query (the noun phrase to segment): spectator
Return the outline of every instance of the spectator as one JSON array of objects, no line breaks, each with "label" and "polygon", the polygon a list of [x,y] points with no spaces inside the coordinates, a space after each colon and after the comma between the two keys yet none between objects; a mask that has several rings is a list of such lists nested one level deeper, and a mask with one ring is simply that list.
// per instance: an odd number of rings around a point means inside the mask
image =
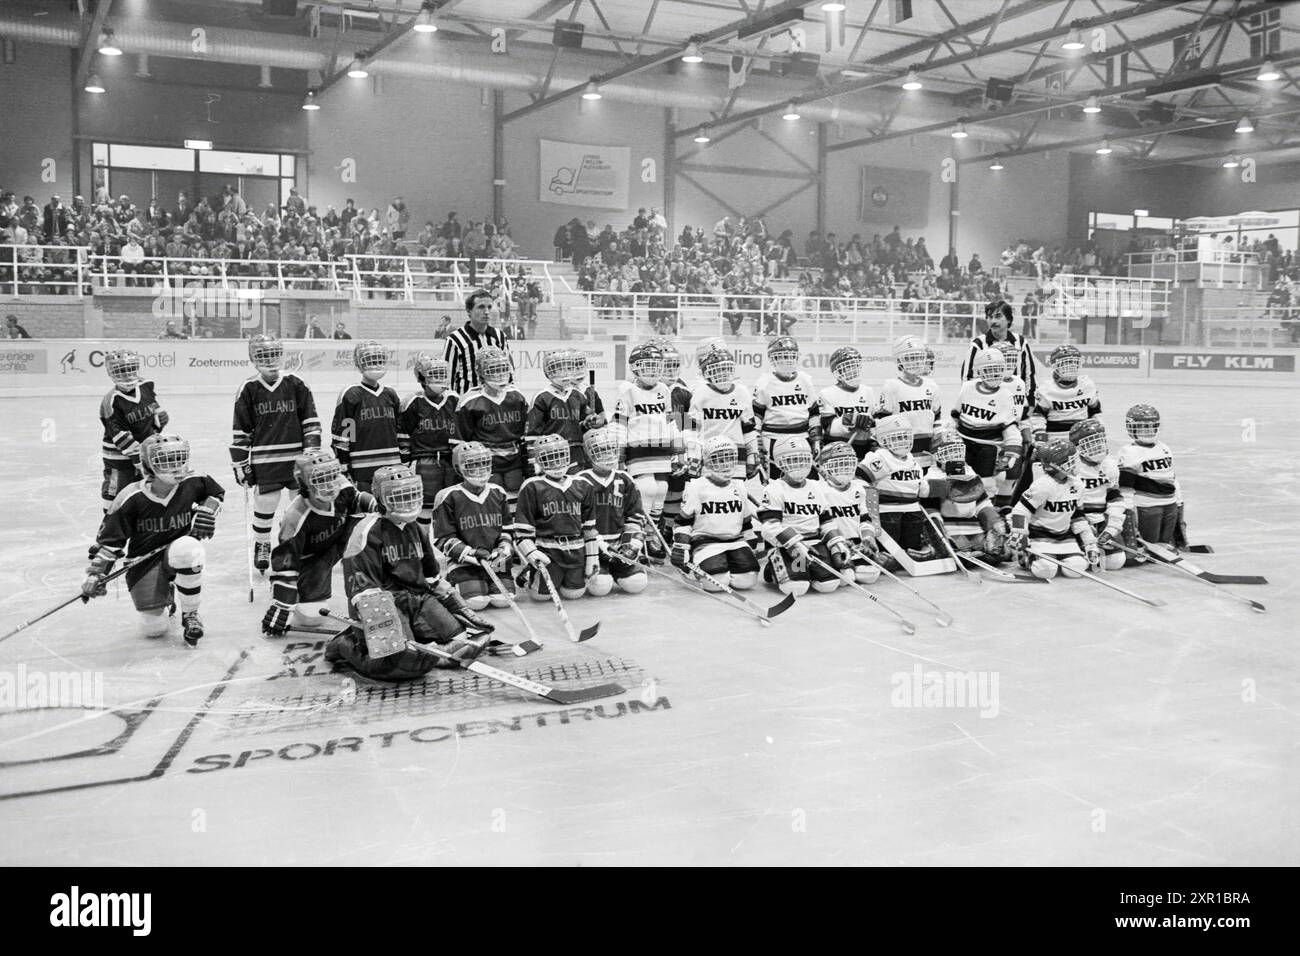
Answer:
[{"label": "spectator", "polygon": [[950,248],[948,252],[940,261],[939,266],[941,272],[945,270],[955,275],[960,273],[960,266],[958,257],[955,249]]},{"label": "spectator", "polygon": [[6,336],[10,339],[30,339],[31,337],[25,328],[20,324],[17,316],[13,314],[6,315]]},{"label": "spectator", "polygon": [[291,187],[289,196],[284,205],[284,209],[287,215],[291,215],[301,217],[306,213],[306,204],[304,199],[300,196],[297,187]]},{"label": "spectator", "polygon": [[340,322],[337,324],[334,332],[332,338],[336,340],[349,340],[353,337],[347,332],[345,324],[346,323]]},{"label": "spectator", "polygon": [[449,253],[454,257],[459,257],[461,253],[462,225],[457,219],[458,213],[454,211],[448,213],[447,218],[439,228],[439,236],[446,241]]},{"label": "spectator", "polygon": [[978,253],[973,253],[967,268],[967,274],[973,277],[983,273],[984,269]]},{"label": "spectator", "polygon": [[166,322],[164,330],[158,336],[159,339],[188,339],[189,335],[177,328],[174,321],[170,320]]},{"label": "spectator", "polygon": [[303,339],[323,339],[327,337],[323,330],[319,326],[317,316],[313,315],[308,320],[304,328]]},{"label": "spectator", "polygon": [[469,285],[477,285],[478,259],[483,256],[487,248],[487,238],[480,224],[476,222],[471,222],[463,240],[463,247],[464,255],[469,261]]},{"label": "spectator", "polygon": [[395,241],[402,241],[405,237],[409,221],[409,212],[402,196],[398,195],[392,200],[387,210],[386,216],[388,229],[391,238]]},{"label": "spectator", "polygon": [[476,363],[477,351],[486,346],[495,346],[508,351],[506,339],[499,330],[491,327],[490,320],[493,303],[492,293],[479,289],[468,296],[465,303],[468,319],[464,326],[448,333],[443,357],[451,364],[451,389],[463,396],[469,389],[480,385]]},{"label": "spectator", "polygon": [[43,230],[46,242],[63,237],[67,230],[69,223],[69,214],[67,208],[63,206],[60,196],[54,195],[43,211]]},{"label": "spectator", "polygon": [[441,323],[434,334],[434,339],[444,339],[448,337],[451,331],[452,317],[449,315],[444,315]]},{"label": "spectator", "polygon": [[558,263],[566,261],[572,253],[572,249],[570,237],[570,224],[566,223],[558,227],[555,233],[553,241],[554,249],[554,261]]},{"label": "spectator", "polygon": [[1037,319],[1040,312],[1040,303],[1034,289],[1026,292],[1022,305],[1022,335],[1027,340],[1037,338]]}]

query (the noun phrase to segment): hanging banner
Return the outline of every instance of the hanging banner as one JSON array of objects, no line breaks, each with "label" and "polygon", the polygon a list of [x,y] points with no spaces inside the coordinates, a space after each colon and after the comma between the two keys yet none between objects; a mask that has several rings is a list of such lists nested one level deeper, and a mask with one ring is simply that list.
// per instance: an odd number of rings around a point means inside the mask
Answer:
[{"label": "hanging banner", "polygon": [[630,148],[567,143],[541,139],[540,147],[539,201],[547,203],[605,209],[624,210],[628,209],[628,194],[630,159]]}]

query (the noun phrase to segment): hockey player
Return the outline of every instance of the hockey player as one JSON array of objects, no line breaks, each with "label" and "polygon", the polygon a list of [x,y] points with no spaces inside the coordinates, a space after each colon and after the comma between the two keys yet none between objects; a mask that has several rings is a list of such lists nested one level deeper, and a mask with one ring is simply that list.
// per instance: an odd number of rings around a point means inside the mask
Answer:
[{"label": "hockey player", "polygon": [[140,478],[140,444],[149,437],[162,431],[170,418],[157,401],[154,382],[140,378],[141,358],[136,351],[126,348],[108,350],[104,355],[104,366],[114,386],[105,396],[100,405],[100,419],[103,426],[102,451],[104,466],[101,494],[105,513],[123,488]]},{"label": "hockey player", "polygon": [[1160,425],[1160,413],[1151,405],[1139,404],[1128,408],[1125,419],[1126,430],[1133,442],[1123,447],[1118,457],[1119,480],[1127,511],[1135,511],[1138,534],[1143,541],[1167,544],[1182,550],[1188,546],[1182,492],[1174,470],[1172,453],[1168,446],[1157,438]]},{"label": "hockey player", "polygon": [[1030,423],[1036,442],[1065,436],[1075,423],[1100,415],[1101,406],[1097,388],[1089,376],[1079,374],[1083,355],[1075,345],[1058,345],[1048,358],[1053,373],[1049,382],[1039,381],[1035,393]]},{"label": "hockey player", "polygon": [[191,472],[189,443],[176,435],[164,434],[147,437],[140,447],[141,480],[127,485],[116,497],[100,527],[95,551],[81,588],[84,600],[106,594],[105,578],[117,560],[138,558],[163,547],[157,555],[132,567],[125,576],[134,607],[141,613],[143,635],[153,638],[166,635],[170,615],[179,603],[184,642],[193,648],[204,634],[199,608],[205,551],[201,540],[212,537],[225,491],[212,477]]},{"label": "hockey player", "polygon": [[[649,517],[662,532],[662,517],[670,478],[674,471],[682,471],[681,458],[684,448],[682,436],[672,416],[672,392],[664,381],[663,353],[657,345],[648,343],[634,347],[627,362],[632,378],[619,382],[613,409],[612,432],[627,470],[638,490],[640,501]],[[647,550],[651,558],[661,562],[666,556],[656,537],[651,536]]]},{"label": "hockey player", "polygon": [[[417,521],[424,499],[423,481],[406,466],[380,466],[372,475],[372,487],[382,513],[366,515],[350,530],[343,556],[345,585],[350,605],[362,622],[333,638],[326,647],[325,660],[345,662],[363,676],[383,680],[411,680],[437,667],[450,668],[459,664],[420,650],[419,645],[435,643],[461,661],[470,662],[485,648],[486,636],[495,628],[469,608],[454,588],[443,579],[429,539]],[[401,649],[381,657],[371,656],[372,644],[396,632]]]},{"label": "hockey player", "polygon": [[850,345],[834,349],[829,358],[829,369],[836,379],[835,384],[822,389],[817,400],[822,435],[825,440],[847,442],[858,461],[870,449],[870,431],[873,425],[877,401],[874,389],[861,383],[863,360],[860,351]]},{"label": "hockey player", "polygon": [[563,599],[578,599],[586,592],[587,581],[598,572],[598,547],[595,525],[593,485],[569,475],[568,443],[556,434],[538,438],[534,447],[536,460],[541,474],[525,480],[520,490],[513,528],[518,552],[528,566],[523,576],[532,597],[537,600],[549,600],[548,588],[554,585]]},{"label": "hockey player", "polygon": [[250,337],[248,348],[250,360],[259,373],[243,383],[236,395],[233,414],[233,434],[230,452],[236,482],[250,491],[252,507],[251,527],[254,539],[254,567],[263,574],[270,565],[272,524],[284,490],[295,488],[294,461],[306,451],[321,446],[321,425],[311,391],[296,374],[282,371],[285,347],[275,335],[260,333]]},{"label": "hockey player", "polygon": [[271,557],[272,600],[262,620],[263,633],[274,636],[283,635],[289,628],[316,629],[323,623],[320,613],[332,596],[332,572],[341,559],[352,526],[364,515],[379,511],[375,498],[345,482],[340,464],[328,450],[316,449],[299,457],[294,464],[297,493],[291,500],[280,523],[278,540]]},{"label": "hockey player", "polygon": [[[748,540],[753,534],[752,524],[757,512],[742,481],[736,478],[737,445],[729,438],[718,434],[703,440],[699,451],[703,475],[686,482],[681,509],[676,519],[672,550],[672,564],[685,572],[689,561],[721,584],[739,590],[748,590],[756,584],[759,570],[758,560]],[[711,583],[704,579],[701,584],[707,591],[719,590]]]},{"label": "hockey player", "polygon": [[535,395],[525,420],[525,436],[531,459],[531,445],[543,434],[558,434],[570,443],[571,467],[575,473],[585,466],[585,453],[583,449],[583,435],[586,431],[604,425],[604,417],[597,414],[586,391],[587,361],[584,354],[570,347],[547,352],[543,360],[543,370],[550,384]]},{"label": "hockey player", "polygon": [[1011,391],[1003,386],[1005,363],[1001,352],[994,347],[978,352],[974,360],[975,379],[963,382],[955,406],[951,411],[959,434],[966,445],[966,461],[983,481],[987,492],[991,498],[997,494],[998,483],[1021,457],[1022,441]]},{"label": "hockey player", "polygon": [[596,534],[600,551],[599,570],[587,580],[587,592],[593,596],[606,596],[616,584],[625,593],[640,593],[648,585],[648,575],[637,560],[644,546],[641,518],[643,507],[637,484],[628,473],[617,468],[619,449],[618,439],[609,428],[588,431],[584,439],[590,467],[578,474],[578,480],[588,483],[592,487]]},{"label": "hockey player", "polygon": [[936,440],[933,450],[934,462],[926,476],[929,485],[943,494],[924,503],[942,518],[942,527],[954,549],[960,551],[982,551],[981,559],[991,563],[999,563],[1005,559],[1005,527],[1003,519],[989,498],[984,484],[966,462],[966,447],[961,437],[951,432],[944,432]]},{"label": "hockey player", "polygon": [[509,605],[509,597],[499,589],[483,568],[489,565],[498,576],[507,573],[512,553],[510,527],[511,517],[505,489],[489,480],[493,464],[492,453],[479,442],[461,442],[452,452],[453,466],[463,480],[440,491],[434,510],[434,533],[436,546],[451,562],[445,578],[455,586],[468,605],[476,611],[489,606],[503,607]]},{"label": "hockey player", "polygon": [[767,347],[767,356],[771,368],[760,375],[754,387],[753,406],[760,458],[766,467],[766,480],[776,480],[781,477],[773,455],[775,444],[786,436],[798,436],[808,444],[814,460],[821,443],[822,434],[817,397],[810,375],[800,369],[800,350],[796,340],[783,334],[771,340]]},{"label": "hockey player", "polygon": [[[761,533],[768,546],[763,566],[763,579],[785,593],[800,596],[806,594],[810,587],[821,592],[833,592],[842,581],[824,567],[808,562],[809,553],[815,554],[829,565],[833,558],[821,534],[823,509],[821,489],[818,481],[809,480],[814,458],[806,439],[794,435],[781,438],[773,447],[773,458],[782,476],[766,484],[758,511]],[[842,563],[848,563],[848,545],[833,534],[830,540],[836,540]]]},{"label": "hockey player", "polygon": [[[681,376],[682,360],[680,352],[671,340],[664,339],[659,342],[664,360],[664,372],[662,380],[670,392],[670,420],[682,436],[686,433],[687,417],[691,400],[691,389]],[[674,528],[676,515],[680,512],[681,498],[688,477],[683,462],[669,476],[663,511],[665,528]],[[672,534],[666,530],[664,534],[665,540],[672,541]]]},{"label": "hockey player", "polygon": [[[1003,388],[1010,390],[1016,415],[1017,426],[1021,433],[1022,449],[1032,449],[1033,430],[1030,418],[1030,410],[1027,386],[1016,372],[1019,350],[1017,346],[1007,341],[1000,341],[994,346],[1002,353],[1006,367],[1003,378]],[[1027,487],[1029,476],[1022,477],[1023,471],[1029,466],[1025,454],[1010,465],[999,479],[993,504],[1005,513],[1012,503],[1017,485]]]},{"label": "hockey player", "polygon": [[[1100,567],[1103,559],[1092,530],[1082,510],[1082,484],[1075,475],[1076,450],[1067,438],[1050,439],[1037,450],[1041,471],[1010,512],[1010,533],[1007,543],[1009,553],[1037,577],[1047,580],[1054,578],[1059,570],[1067,577],[1080,577],[1080,572]],[[1033,556],[1028,550],[1030,546],[1061,561],[1067,567],[1063,568]]]},{"label": "hockey player", "polygon": [[[943,497],[947,492],[946,483],[939,479],[928,478],[912,453],[913,441],[911,422],[906,415],[898,414],[877,420],[874,437],[880,446],[864,457],[858,468],[858,475],[875,488],[878,494],[881,532],[903,549],[915,560],[923,561],[935,558],[935,550],[931,542],[920,503],[920,498]],[[890,556],[882,554],[882,562],[892,571],[898,563]]]},{"label": "hockey player", "polygon": [[361,491],[370,491],[373,477],[379,467],[401,464],[398,433],[398,418],[402,404],[395,390],[379,383],[388,369],[388,351],[381,342],[367,340],[356,343],[353,350],[354,364],[361,373],[362,380],[342,391],[337,401],[332,424],[333,444],[336,456],[353,482]]},{"label": "hockey player", "polygon": [[[699,361],[700,369],[704,382],[693,390],[688,413],[688,429],[685,440],[690,473],[697,474],[704,440],[716,436],[725,437],[737,447],[736,477],[756,480],[760,469],[752,397],[745,386],[734,381],[735,365],[732,353],[724,347],[714,346],[704,352]],[[756,484],[752,489],[756,498],[760,492]]]},{"label": "hockey player", "polygon": [[874,414],[877,419],[895,415],[905,416],[911,426],[913,437],[912,455],[923,470],[931,463],[930,449],[933,438],[941,429],[941,403],[939,386],[928,375],[927,369],[933,368],[932,354],[916,336],[906,335],[896,340],[891,349],[899,374],[896,378],[888,380],[882,386]]},{"label": "hockey player", "polygon": [[874,583],[881,571],[875,562],[880,560],[877,542],[877,530],[871,515],[868,502],[869,491],[863,481],[855,475],[859,460],[857,454],[847,442],[833,441],[823,445],[818,457],[818,468],[823,507],[820,530],[831,557],[832,565],[842,571],[852,568],[855,580],[861,584]]},{"label": "hockey player", "polygon": [[449,390],[451,367],[445,359],[421,353],[413,361],[413,371],[421,389],[402,402],[398,417],[398,444],[402,461],[410,466],[425,484],[425,500],[419,521],[428,534],[431,528],[433,503],[441,490],[455,483],[456,479],[452,466],[452,447],[459,440],[456,416],[458,396]]},{"label": "hockey player", "polygon": [[479,442],[489,450],[493,458],[490,481],[505,489],[512,511],[524,478],[523,442],[528,404],[522,392],[510,383],[511,367],[509,356],[501,349],[490,345],[479,349],[476,356],[476,366],[481,384],[461,396],[457,417],[458,430],[461,440]]},{"label": "hockey player", "polygon": [[1102,567],[1106,570],[1118,570],[1126,564],[1126,553],[1115,546],[1123,540],[1126,515],[1125,504],[1119,481],[1119,469],[1115,459],[1108,454],[1108,442],[1104,427],[1098,418],[1090,418],[1076,423],[1069,431],[1069,439],[1078,451],[1077,475],[1082,487],[1082,509],[1094,532],[1103,555]]}]

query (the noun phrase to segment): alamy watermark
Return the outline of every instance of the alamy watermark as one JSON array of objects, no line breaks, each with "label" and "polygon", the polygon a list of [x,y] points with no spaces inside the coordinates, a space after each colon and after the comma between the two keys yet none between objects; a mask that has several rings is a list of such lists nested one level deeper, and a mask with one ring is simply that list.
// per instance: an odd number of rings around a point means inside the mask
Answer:
[{"label": "alamy watermark", "polygon": [[54,894],[51,898],[50,925],[56,927],[130,927],[134,936],[148,936],[151,931],[151,893],[82,893],[75,884],[68,893]]},{"label": "alamy watermark", "polygon": [[0,670],[0,710],[21,710],[45,708],[75,708],[104,709],[103,673],[88,671],[58,671],[30,670],[22,663],[13,670]]},{"label": "alamy watermark", "polygon": [[890,700],[892,706],[901,708],[978,709],[980,718],[994,718],[999,713],[999,673],[995,671],[924,671],[919,663],[910,671],[895,672],[891,678],[892,690]]}]

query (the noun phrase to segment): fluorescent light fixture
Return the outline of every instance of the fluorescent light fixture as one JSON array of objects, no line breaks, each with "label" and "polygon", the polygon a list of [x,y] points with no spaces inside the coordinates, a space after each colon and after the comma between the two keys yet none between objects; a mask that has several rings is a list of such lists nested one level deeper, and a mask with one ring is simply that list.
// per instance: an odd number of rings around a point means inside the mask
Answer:
[{"label": "fluorescent light fixture", "polygon": [[116,46],[114,31],[111,29],[104,29],[101,35],[98,51],[101,55],[110,56],[121,56],[123,52],[120,47]]},{"label": "fluorescent light fixture", "polygon": [[793,102],[787,105],[786,110],[782,115],[782,119],[788,121],[798,121],[801,117],[796,108]]},{"label": "fluorescent light fixture", "polygon": [[997,171],[1004,169],[1004,166],[1000,158],[994,158],[989,167],[990,170]]},{"label": "fluorescent light fixture", "polygon": [[1104,140],[1102,145],[1095,150],[1096,154],[1101,155],[1110,155],[1113,151],[1108,140]]},{"label": "fluorescent light fixture", "polygon": [[1062,49],[1073,52],[1084,49],[1085,45],[1081,39],[1078,29],[1073,29],[1061,45]]},{"label": "fluorescent light fixture", "polygon": [[602,98],[602,94],[597,84],[593,81],[589,81],[581,95],[583,99],[594,101]]},{"label": "fluorescent light fixture", "polygon": [[909,69],[902,85],[903,90],[913,91],[922,89],[923,85],[914,69]]},{"label": "fluorescent light fixture", "polygon": [[212,141],[192,139],[186,139],[184,142],[184,148],[199,150],[210,150],[214,147]]},{"label": "fluorescent light fixture", "polygon": [[700,144],[706,144],[711,141],[711,137],[709,136],[708,132],[704,127],[700,127],[697,131],[693,139],[694,142]]},{"label": "fluorescent light fixture", "polygon": [[820,6],[821,11],[829,13],[837,13],[844,12],[846,8],[846,4],[839,2],[825,2]]},{"label": "fluorescent light fixture", "polygon": [[1260,82],[1274,82],[1280,79],[1281,75],[1274,65],[1273,61],[1269,60],[1265,64],[1256,78]]},{"label": "fluorescent light fixture", "polygon": [[1248,116],[1243,116],[1240,120],[1235,129],[1235,133],[1244,134],[1254,132],[1254,128],[1253,124]]},{"label": "fluorescent light fixture", "polygon": [[308,90],[301,108],[307,111],[315,111],[321,108],[319,104],[315,100],[315,91]]},{"label": "fluorescent light fixture", "polygon": [[682,62],[689,63],[699,63],[703,61],[698,44],[691,41],[688,45],[681,58]]},{"label": "fluorescent light fixture", "polygon": [[1098,97],[1094,95],[1089,97],[1082,111],[1087,114],[1096,114],[1101,112],[1101,108],[1099,102]]},{"label": "fluorescent light fixture", "polygon": [[365,66],[365,60],[359,54],[352,62],[347,72],[348,77],[356,79],[362,79],[368,77],[369,73]]},{"label": "fluorescent light fixture", "polygon": [[434,13],[434,8],[432,4],[426,3],[420,13],[419,13],[413,26],[414,31],[422,33],[434,33],[439,29],[433,21]]},{"label": "fluorescent light fixture", "polygon": [[1222,167],[1229,169],[1240,167],[1241,163],[1240,158],[1236,156],[1232,156],[1225,159],[1222,163]]},{"label": "fluorescent light fixture", "polygon": [[96,94],[104,93],[105,89],[100,79],[97,74],[92,73],[88,79],[84,88],[86,92]]},{"label": "fluorescent light fixture", "polygon": [[965,127],[964,123],[959,122],[950,134],[953,139],[963,139],[968,137],[968,133]]},{"label": "fluorescent light fixture", "polygon": [[1215,118],[1206,116],[1198,116],[1194,118],[1196,122],[1207,124],[1213,124],[1218,122]]},{"label": "fluorescent light fixture", "polygon": [[1149,210],[1143,209],[1134,209],[1132,214],[1136,217],[1149,217]]}]

